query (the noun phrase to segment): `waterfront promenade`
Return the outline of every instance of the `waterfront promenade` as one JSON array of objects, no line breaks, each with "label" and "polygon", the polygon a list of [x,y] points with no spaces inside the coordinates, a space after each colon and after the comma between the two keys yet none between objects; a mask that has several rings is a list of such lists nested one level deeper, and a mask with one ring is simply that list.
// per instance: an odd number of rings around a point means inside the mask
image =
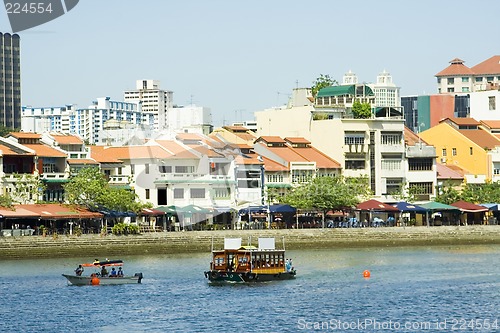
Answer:
[{"label": "waterfront promenade", "polygon": [[277,246],[281,246],[284,237],[287,250],[361,247],[422,246],[447,245],[488,244],[500,244],[500,225],[495,225],[473,226],[409,227],[369,228],[298,229],[254,230],[191,231],[181,232],[156,232],[137,235],[119,236],[109,235],[105,236],[97,235],[68,236],[60,235],[56,238],[49,236],[0,237],[0,259],[62,258],[79,256],[92,257],[110,257],[126,255],[187,253],[192,252],[209,252],[213,243],[216,248],[222,247],[223,239],[241,237],[244,245],[250,237],[255,245],[259,237],[275,237]]}]

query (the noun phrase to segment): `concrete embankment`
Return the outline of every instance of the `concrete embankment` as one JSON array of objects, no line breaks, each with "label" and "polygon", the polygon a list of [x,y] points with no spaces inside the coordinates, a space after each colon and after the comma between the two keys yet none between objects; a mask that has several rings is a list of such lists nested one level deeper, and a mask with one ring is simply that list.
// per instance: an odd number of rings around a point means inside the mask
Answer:
[{"label": "concrete embankment", "polygon": [[66,236],[60,235],[56,238],[49,236],[0,237],[0,259],[58,258],[79,256],[96,257],[108,257],[139,254],[156,254],[209,252],[213,243],[215,248],[222,248],[224,238],[234,238],[241,237],[244,245],[250,237],[255,245],[259,237],[274,237],[278,247],[281,247],[281,239],[285,240],[286,248],[290,250],[359,247],[422,246],[440,245],[495,244],[500,244],[500,225],[492,226],[415,227],[327,229],[242,230],[165,232],[149,233],[140,235],[118,236],[109,235],[105,236],[96,235]]}]

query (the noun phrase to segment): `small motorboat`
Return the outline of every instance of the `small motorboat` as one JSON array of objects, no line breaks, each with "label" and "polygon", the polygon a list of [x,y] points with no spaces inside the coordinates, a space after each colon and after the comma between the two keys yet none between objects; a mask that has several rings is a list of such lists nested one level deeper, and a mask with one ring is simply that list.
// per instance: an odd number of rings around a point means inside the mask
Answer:
[{"label": "small motorboat", "polygon": [[[136,273],[133,275],[124,275],[122,270],[123,264],[123,260],[107,260],[101,261],[96,260],[92,263],[83,263],[75,270],[75,274],[70,275],[68,274],[61,274],[67,279],[69,284],[80,286],[87,285],[110,285],[133,284],[141,283],[143,277],[143,273]],[[84,276],[85,268],[90,269],[91,273]],[[108,267],[111,267],[111,271],[108,271]],[[115,267],[120,267],[117,271]]]}]

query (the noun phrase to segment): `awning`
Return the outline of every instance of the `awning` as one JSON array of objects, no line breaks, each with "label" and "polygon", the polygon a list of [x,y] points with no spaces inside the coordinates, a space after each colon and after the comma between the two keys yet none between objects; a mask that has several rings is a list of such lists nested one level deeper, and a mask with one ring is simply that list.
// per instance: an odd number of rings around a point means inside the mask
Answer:
[{"label": "awning", "polygon": [[237,211],[233,208],[229,207],[214,207],[214,213],[218,214],[234,212]]},{"label": "awning", "polygon": [[190,205],[180,208],[180,213],[197,214],[209,214],[213,212],[213,210],[214,209],[206,208],[192,204],[193,205]]},{"label": "awning", "polygon": [[458,213],[459,209],[456,207],[452,206],[438,202],[427,202],[429,203],[421,204],[419,205],[431,211],[457,211]]},{"label": "awning", "polygon": [[479,205],[487,208],[489,209],[487,210],[494,211],[498,211],[499,209],[499,204],[495,203],[483,203],[485,204],[481,204]]},{"label": "awning", "polygon": [[271,213],[296,213],[296,208],[289,205],[282,204],[280,205],[270,205],[269,208]]},{"label": "awning", "polygon": [[361,203],[356,206],[356,210],[373,211],[384,211],[395,212],[399,211],[398,208],[392,206],[372,199]]},{"label": "awning", "polygon": [[484,212],[488,211],[488,208],[478,205],[473,204],[465,201],[458,201],[450,205],[459,208],[462,212],[475,213],[480,212]]},{"label": "awning", "polygon": [[181,212],[181,207],[175,206],[176,205],[172,205],[168,206],[159,206],[154,209],[165,212],[168,215],[173,216],[171,215],[175,215],[179,212]]},{"label": "awning", "polygon": [[167,214],[166,213],[160,210],[145,208],[143,210],[142,208],[141,215],[159,216]]},{"label": "awning", "polygon": [[399,202],[393,207],[396,207],[399,211],[406,212],[411,212],[424,213],[428,211],[426,208],[406,202]]},{"label": "awning", "polygon": [[245,215],[249,213],[253,213],[251,214],[258,213],[263,213],[267,212],[267,207],[262,205],[263,206],[249,206],[245,208],[240,209],[239,212],[240,215]]}]

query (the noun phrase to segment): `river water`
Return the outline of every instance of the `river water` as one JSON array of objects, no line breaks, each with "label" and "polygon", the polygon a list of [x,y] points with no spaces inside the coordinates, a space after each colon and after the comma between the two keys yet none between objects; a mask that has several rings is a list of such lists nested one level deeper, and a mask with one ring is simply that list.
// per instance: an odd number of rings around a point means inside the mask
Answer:
[{"label": "river water", "polygon": [[[288,251],[286,256],[292,258],[298,273],[295,280],[246,285],[210,286],[202,274],[208,267],[210,257],[209,253],[191,255],[135,256],[114,259],[124,259],[126,273],[142,272],[145,277],[140,285],[70,287],[60,273],[71,273],[79,263],[91,261],[95,258],[79,258],[48,260],[0,261],[0,332],[309,332],[500,332],[500,246],[449,246],[445,247],[413,247],[403,248]],[[363,278],[363,270],[371,271],[371,278]]]}]

